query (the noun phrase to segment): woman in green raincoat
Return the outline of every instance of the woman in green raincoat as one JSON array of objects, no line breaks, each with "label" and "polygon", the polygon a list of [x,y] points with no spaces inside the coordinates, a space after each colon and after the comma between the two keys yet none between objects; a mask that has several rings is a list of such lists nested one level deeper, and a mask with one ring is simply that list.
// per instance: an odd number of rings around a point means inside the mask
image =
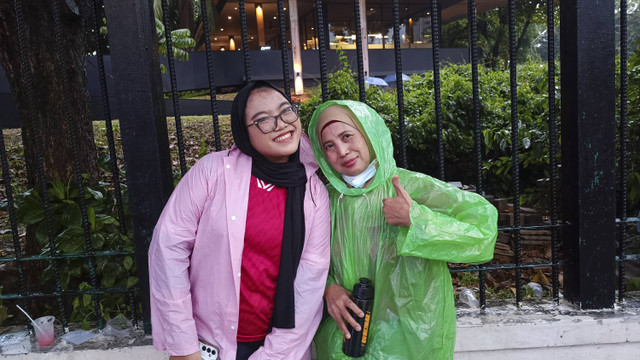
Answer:
[{"label": "woman in green raincoat", "polygon": [[315,338],[318,359],[349,359],[342,352],[343,336],[348,336],[346,321],[357,329],[357,324],[346,309],[351,309],[356,316],[364,315],[349,298],[350,290],[362,276],[372,280],[375,293],[365,359],[452,359],[455,340],[456,322],[452,284],[447,262],[482,263],[492,259],[497,232],[497,210],[480,195],[462,190],[426,175],[396,167],[390,133],[381,117],[366,104],[353,101],[328,101],[319,106],[313,115],[308,129],[313,149],[321,169],[329,181],[332,231],[331,250],[331,264],[325,296],[330,317],[322,321]]}]

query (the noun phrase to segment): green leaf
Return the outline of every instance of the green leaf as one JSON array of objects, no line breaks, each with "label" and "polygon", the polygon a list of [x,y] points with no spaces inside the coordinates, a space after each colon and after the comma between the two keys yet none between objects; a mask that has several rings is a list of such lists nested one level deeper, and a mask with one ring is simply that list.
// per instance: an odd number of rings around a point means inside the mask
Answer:
[{"label": "green leaf", "polygon": [[39,222],[45,219],[44,207],[37,193],[34,192],[29,195],[27,195],[19,205],[16,214],[19,221],[26,225],[31,225]]},{"label": "green leaf", "polygon": [[104,274],[103,273],[102,283],[104,287],[113,287],[116,280],[116,274],[112,271]]},{"label": "green leaf", "polygon": [[103,199],[104,198],[104,194],[103,196],[102,192],[86,187],[85,190],[87,191],[87,195],[89,195],[93,197],[94,199],[99,200]]},{"label": "green leaf", "polygon": [[102,250],[104,246],[105,241],[105,237],[100,233],[95,233],[91,234],[91,239],[92,245],[94,250]]},{"label": "green leaf", "polygon": [[91,328],[89,321],[85,318],[84,320],[83,318],[82,324],[81,326],[83,330],[90,330]]},{"label": "green leaf", "polygon": [[109,225],[118,226],[119,222],[114,218],[110,216],[102,214],[97,214],[95,218],[95,225],[96,229],[101,230],[104,226]]},{"label": "green leaf", "polygon": [[138,278],[136,277],[130,277],[127,279],[126,288],[128,289],[132,287],[138,283]]},{"label": "green leaf", "polygon": [[49,189],[49,193],[54,197],[60,200],[64,200],[66,197],[66,184],[62,183],[59,177],[57,177],[49,184],[51,184],[51,188]]},{"label": "green leaf", "polygon": [[83,297],[83,305],[86,306],[91,305],[92,301],[92,296],[88,294],[84,294]]},{"label": "green leaf", "polygon": [[133,260],[131,256],[126,256],[124,259],[123,264],[126,270],[130,271],[133,265]]},{"label": "green leaf", "polygon": [[47,223],[43,220],[38,226],[36,230],[36,239],[38,243],[42,246],[43,246],[48,243],[49,239],[48,234],[48,227]]},{"label": "green leaf", "polygon": [[172,40],[175,38],[189,38],[190,36],[190,30],[188,29],[177,29],[171,31]]},{"label": "green leaf", "polygon": [[92,207],[88,207],[87,212],[88,220],[91,226],[91,230],[94,230],[95,228],[96,220],[96,216],[95,209]]},{"label": "green leaf", "polygon": [[82,217],[81,212],[79,206],[75,203],[69,203],[65,208],[62,218],[62,224],[69,227],[74,226],[80,227],[82,223]]},{"label": "green leaf", "polygon": [[206,140],[204,137],[202,140],[201,138],[200,150],[199,148],[198,159],[199,159],[203,157],[207,154],[206,141]]}]

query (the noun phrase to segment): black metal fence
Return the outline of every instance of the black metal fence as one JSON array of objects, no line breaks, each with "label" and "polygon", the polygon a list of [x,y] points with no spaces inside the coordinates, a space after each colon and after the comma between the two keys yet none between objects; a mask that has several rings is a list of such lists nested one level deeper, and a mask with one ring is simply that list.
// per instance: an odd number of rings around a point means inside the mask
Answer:
[{"label": "black metal fence", "polygon": [[[477,272],[480,303],[483,309],[487,303],[485,275],[494,272],[512,272],[516,304],[523,303],[523,269],[551,269],[551,299],[559,303],[562,271],[565,297],[585,308],[613,308],[616,288],[619,302],[625,298],[625,264],[640,259],[640,255],[628,254],[625,247],[628,227],[639,220],[627,213],[627,141],[638,141],[627,137],[627,109],[626,0],[621,0],[620,74],[615,75],[614,4],[592,4],[585,0],[562,1],[560,8],[562,82],[561,135],[557,126],[556,92],[555,13],[553,0],[547,0],[548,71],[548,96],[549,208],[548,221],[530,225],[521,224],[521,202],[519,140],[518,76],[516,58],[515,0],[509,3],[509,64],[511,126],[510,130],[513,225],[499,227],[500,232],[509,236],[514,254],[512,263],[451,267],[451,273]],[[93,307],[92,319],[103,327],[101,299],[108,294],[126,294],[129,314],[135,321],[140,301],[145,330],[149,331],[147,250],[153,228],[173,185],[156,35],[151,5],[146,1],[94,0],[83,3],[82,11],[95,36],[99,36],[102,17],[106,17],[109,31],[109,46],[114,77],[114,94],[108,94],[101,46],[96,47],[110,158],[111,181],[120,233],[134,237],[135,252],[124,247],[100,252],[94,250],[93,226],[95,216],[85,202],[86,195],[80,163],[73,163],[84,243],[82,251],[60,251],[60,236],[52,224],[51,203],[42,158],[43,149],[38,146],[38,189],[43,206],[48,253],[25,256],[17,218],[7,151],[0,132],[0,156],[13,250],[13,255],[0,258],[0,262],[14,264],[18,277],[16,291],[0,295],[0,300],[21,301],[25,306],[44,298],[55,300],[54,311],[67,328],[70,299],[88,294]],[[476,0],[468,0],[469,50],[471,60],[473,117],[465,120],[473,123],[475,191],[484,195],[482,99],[480,95]],[[433,1],[430,5],[438,169],[434,176],[447,181],[444,139],[446,122],[442,114],[440,69],[441,3]],[[400,39],[400,0],[393,0],[393,19],[399,154],[398,163],[405,168],[408,163]],[[187,172],[182,124],[167,0],[163,0],[165,39],[177,138],[180,174]],[[95,272],[100,257],[120,262],[127,257],[135,258],[139,283],[128,287],[102,286]],[[216,66],[211,55],[206,2],[201,1],[206,51],[206,68],[200,72],[207,75],[215,149],[222,150],[214,73],[225,70]],[[21,83],[27,92],[29,113],[33,114],[34,99],[28,92],[35,86],[29,63],[30,45],[26,42],[23,0],[14,0],[20,44]],[[550,230],[551,257],[544,262],[525,262],[522,256],[522,230]],[[277,0],[282,77],[286,94],[291,94],[290,61],[287,49],[287,27],[283,0]],[[55,285],[53,290],[45,292],[28,285],[24,265],[31,262],[44,262],[50,265]],[[116,97],[129,201],[123,197],[112,122],[110,96]],[[70,261],[80,259],[88,269],[87,287],[63,288],[61,268]],[[238,0],[245,81],[251,81],[253,65],[249,54],[245,0]],[[328,100],[327,33],[318,30],[318,56],[322,101]],[[60,1],[52,1],[57,62],[62,67],[65,63],[61,30]],[[360,101],[366,101],[362,41],[357,41],[357,82]],[[315,0],[315,16],[318,29],[326,29],[325,1]],[[69,122],[72,151],[77,151],[74,118],[70,115],[64,120]],[[615,102],[615,76],[620,76],[620,100],[618,117]],[[31,119],[21,119],[31,125],[36,146],[40,144],[37,122]],[[359,0],[354,0],[354,23],[360,32]],[[132,229],[126,229],[125,201],[130,209]],[[619,121],[616,141],[616,117]]]}]

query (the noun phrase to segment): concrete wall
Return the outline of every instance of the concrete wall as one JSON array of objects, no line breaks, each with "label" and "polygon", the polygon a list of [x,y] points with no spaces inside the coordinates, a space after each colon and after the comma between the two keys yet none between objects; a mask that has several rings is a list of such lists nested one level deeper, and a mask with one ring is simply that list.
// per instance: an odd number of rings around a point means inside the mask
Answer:
[{"label": "concrete wall", "polygon": [[[517,308],[511,305],[490,308],[483,313],[473,309],[459,309],[458,314],[458,329],[454,360],[465,360],[529,359],[533,360],[552,359],[575,360],[590,359],[640,360],[640,306],[632,304],[612,310],[590,311],[578,311],[567,305],[554,306],[536,304]],[[103,350],[77,350],[72,352],[52,353],[33,353],[22,355],[0,355],[0,359],[18,360],[166,360],[168,356],[155,350],[151,345]]]},{"label": "concrete wall", "polygon": [[537,360],[548,359],[640,359],[640,316],[637,309],[606,310],[585,312],[571,310],[565,307],[547,309],[532,308],[489,310],[482,317],[469,312],[458,315],[458,327],[455,356],[456,360],[533,359]]}]

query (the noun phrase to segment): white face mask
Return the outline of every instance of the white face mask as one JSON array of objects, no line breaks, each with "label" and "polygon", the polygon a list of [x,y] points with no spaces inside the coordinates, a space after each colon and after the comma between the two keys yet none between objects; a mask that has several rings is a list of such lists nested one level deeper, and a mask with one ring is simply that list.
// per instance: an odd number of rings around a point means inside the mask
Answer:
[{"label": "white face mask", "polygon": [[361,173],[357,175],[353,176],[342,174],[342,177],[345,182],[350,185],[354,188],[360,188],[364,186],[366,182],[374,177],[376,173],[377,169],[376,167],[377,159],[374,159],[367,168]]}]

